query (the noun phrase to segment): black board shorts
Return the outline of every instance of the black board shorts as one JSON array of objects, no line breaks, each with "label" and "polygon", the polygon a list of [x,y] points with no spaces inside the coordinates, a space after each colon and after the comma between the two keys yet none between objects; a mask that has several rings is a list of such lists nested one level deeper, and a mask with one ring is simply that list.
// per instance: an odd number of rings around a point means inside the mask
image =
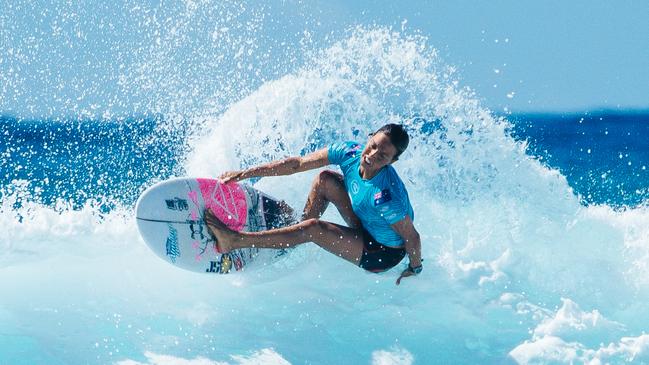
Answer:
[{"label": "black board shorts", "polygon": [[383,245],[375,240],[369,232],[363,229],[363,236],[364,246],[362,255],[359,264],[360,267],[368,271],[376,273],[386,271],[400,263],[406,254],[405,248],[401,247],[397,248]]}]

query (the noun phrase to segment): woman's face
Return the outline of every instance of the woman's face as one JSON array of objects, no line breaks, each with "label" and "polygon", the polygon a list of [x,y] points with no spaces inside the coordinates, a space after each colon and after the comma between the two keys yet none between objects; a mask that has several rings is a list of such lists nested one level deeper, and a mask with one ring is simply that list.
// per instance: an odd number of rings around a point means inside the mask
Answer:
[{"label": "woman's face", "polygon": [[361,166],[369,171],[376,171],[393,162],[397,151],[394,145],[390,141],[389,137],[384,132],[379,132],[370,137],[361,155]]}]

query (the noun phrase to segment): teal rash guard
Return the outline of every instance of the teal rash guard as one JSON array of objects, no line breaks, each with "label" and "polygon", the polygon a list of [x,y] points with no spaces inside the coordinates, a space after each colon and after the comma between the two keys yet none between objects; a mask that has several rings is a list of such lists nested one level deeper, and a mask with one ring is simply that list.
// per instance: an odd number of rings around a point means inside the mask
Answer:
[{"label": "teal rash guard", "polygon": [[353,211],[360,220],[362,225],[377,241],[386,246],[393,247],[403,246],[403,241],[400,235],[390,226],[408,216],[414,221],[414,213],[405,186],[393,167],[388,165],[381,169],[376,176],[368,180],[362,178],[359,171],[361,155],[364,146],[356,142],[348,141],[329,145],[328,150],[328,159],[330,163],[338,165],[343,173],[345,187],[351,201]]}]

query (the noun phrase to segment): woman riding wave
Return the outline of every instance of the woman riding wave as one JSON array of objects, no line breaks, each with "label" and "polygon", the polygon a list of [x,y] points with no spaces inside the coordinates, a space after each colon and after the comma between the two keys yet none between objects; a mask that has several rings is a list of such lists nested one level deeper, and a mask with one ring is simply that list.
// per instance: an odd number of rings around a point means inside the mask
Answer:
[{"label": "woman riding wave", "polygon": [[[396,266],[405,256],[409,255],[409,264],[397,280],[397,286],[402,278],[420,273],[422,269],[420,237],[413,224],[414,214],[405,186],[392,165],[408,147],[409,137],[403,126],[396,124],[386,124],[371,135],[365,145],[350,141],[334,144],[304,156],[286,158],[240,171],[224,172],[219,178],[225,183],[256,177],[289,175],[334,164],[341,168],[343,174],[330,170],[321,171],[315,178],[302,214],[302,221],[294,225],[260,232],[237,232],[230,229],[207,209],[204,215],[206,223],[216,239],[219,252],[226,253],[232,250],[248,247],[267,248],[285,248],[312,241],[325,249],[371,272],[382,272]],[[348,226],[332,223],[320,219],[330,202],[334,204]]]}]

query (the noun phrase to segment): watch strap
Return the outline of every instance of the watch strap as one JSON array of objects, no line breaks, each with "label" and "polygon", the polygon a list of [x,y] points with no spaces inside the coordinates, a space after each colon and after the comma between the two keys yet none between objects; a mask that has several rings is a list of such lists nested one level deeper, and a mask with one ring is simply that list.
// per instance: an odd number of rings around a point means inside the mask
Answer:
[{"label": "watch strap", "polygon": [[414,274],[417,275],[422,272],[423,268],[423,265],[418,265],[420,266],[414,267],[410,266],[410,263],[408,266],[408,270]]}]

